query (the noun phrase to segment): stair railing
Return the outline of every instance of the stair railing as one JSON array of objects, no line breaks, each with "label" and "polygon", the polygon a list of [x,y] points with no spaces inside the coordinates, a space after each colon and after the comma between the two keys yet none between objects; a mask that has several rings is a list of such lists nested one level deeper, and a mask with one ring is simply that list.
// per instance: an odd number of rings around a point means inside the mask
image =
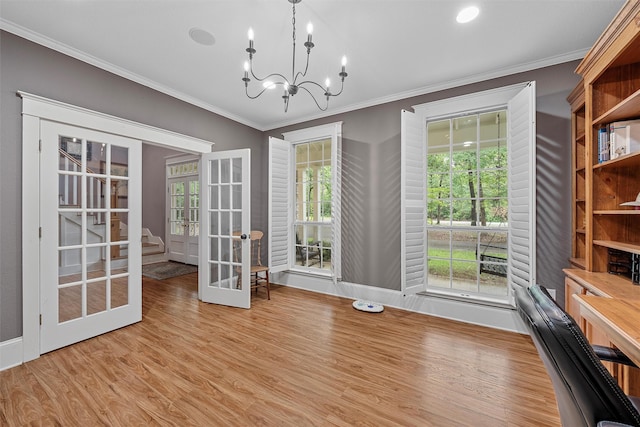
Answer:
[{"label": "stair railing", "polygon": [[[88,189],[87,208],[92,209],[99,205],[99,200],[104,198],[104,193],[103,186],[106,187],[107,183],[106,179],[90,176],[88,176],[87,189]],[[60,196],[60,206],[71,207],[79,207],[80,203],[78,199],[77,184],[76,176],[65,175],[64,180],[64,186],[66,190],[71,187],[73,191],[65,191],[65,194]],[[82,168],[82,163],[76,158],[69,154],[61,148],[59,148],[59,153],[65,161],[65,170],[73,172],[79,172]],[[92,214],[94,217],[94,223],[102,223],[106,222],[105,213]],[[96,174],[96,172],[87,167],[86,170],[88,174]],[[71,194],[71,199],[68,195]],[[73,180],[71,183],[70,178]]]}]

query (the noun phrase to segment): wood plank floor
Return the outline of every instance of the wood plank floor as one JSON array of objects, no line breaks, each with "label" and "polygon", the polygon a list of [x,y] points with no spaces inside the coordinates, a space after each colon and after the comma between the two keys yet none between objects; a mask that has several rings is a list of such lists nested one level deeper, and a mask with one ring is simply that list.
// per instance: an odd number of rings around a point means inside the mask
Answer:
[{"label": "wood plank floor", "polygon": [[269,302],[262,293],[252,297],[251,311],[207,304],[197,301],[196,286],[197,274],[161,281],[143,278],[143,322],[47,354],[16,368],[0,372],[0,426],[44,425],[49,426],[133,426],[137,425],[266,426],[560,426],[552,385],[529,337],[387,308],[380,315],[354,311],[349,300],[274,285]]}]

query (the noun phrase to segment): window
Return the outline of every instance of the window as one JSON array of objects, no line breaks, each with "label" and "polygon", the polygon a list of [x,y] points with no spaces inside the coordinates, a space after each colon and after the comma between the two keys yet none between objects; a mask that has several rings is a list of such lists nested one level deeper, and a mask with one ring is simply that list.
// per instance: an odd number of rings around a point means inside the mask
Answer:
[{"label": "window", "polygon": [[332,190],[331,145],[331,138],[295,144],[295,218],[294,222],[295,240],[295,265],[306,267],[324,269],[330,269],[331,251]]},{"label": "window", "polygon": [[403,111],[401,145],[402,152],[401,211],[402,291],[406,295],[422,291],[464,299],[513,304],[513,287],[535,283],[535,82],[526,83],[415,106],[415,113]]},{"label": "window", "polygon": [[331,275],[336,282],[340,278],[340,186],[341,122],[285,133],[285,141],[270,137],[269,162],[269,263],[272,272],[295,270],[314,274]]},{"label": "window", "polygon": [[471,114],[460,117],[440,119],[427,122],[426,138],[427,150],[427,287],[504,297],[508,295],[507,277],[508,199],[507,142],[506,134],[507,109]]}]

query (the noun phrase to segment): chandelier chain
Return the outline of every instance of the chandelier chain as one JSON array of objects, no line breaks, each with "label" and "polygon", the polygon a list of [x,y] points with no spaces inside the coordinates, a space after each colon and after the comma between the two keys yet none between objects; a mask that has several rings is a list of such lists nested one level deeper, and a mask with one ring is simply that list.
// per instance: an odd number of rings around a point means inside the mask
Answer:
[{"label": "chandelier chain", "polygon": [[292,35],[293,42],[292,67],[292,77],[293,81],[292,84],[295,84],[295,68],[296,46],[296,15],[295,3],[296,2],[292,3],[292,26],[293,30]]}]

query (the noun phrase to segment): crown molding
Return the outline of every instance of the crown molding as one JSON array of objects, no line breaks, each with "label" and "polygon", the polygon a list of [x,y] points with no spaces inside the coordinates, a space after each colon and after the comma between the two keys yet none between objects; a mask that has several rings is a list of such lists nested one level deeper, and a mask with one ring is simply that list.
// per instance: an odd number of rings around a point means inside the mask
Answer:
[{"label": "crown molding", "polygon": [[228,112],[194,97],[185,94],[90,55],[6,20],[0,17],[0,29],[11,33],[109,72],[221,116],[263,132],[349,112],[396,101],[492,79],[584,58],[589,49],[583,49],[530,62],[498,69],[468,77],[431,85],[424,86],[413,90],[401,92],[333,109],[329,111],[316,113],[293,119],[284,120],[268,124],[260,124]]},{"label": "crown molding", "polygon": [[43,35],[13,23],[3,18],[0,18],[0,29],[8,32],[40,45],[51,49],[126,79],[142,85],[190,104],[237,122],[253,128],[259,129],[260,125],[250,121],[242,117],[237,116],[194,97],[190,96],[154,81],[146,78],[69,46],[56,41]]},{"label": "crown molding", "polygon": [[262,131],[268,131],[309,121],[383,104],[423,95],[435,92],[506,76],[523,72],[555,65],[575,60],[582,59],[589,49],[587,48],[567,53],[546,58],[539,60],[503,68],[472,76],[427,86],[374,99],[361,103],[353,104],[322,113],[310,115],[303,119],[299,119],[279,122],[273,124]]}]

